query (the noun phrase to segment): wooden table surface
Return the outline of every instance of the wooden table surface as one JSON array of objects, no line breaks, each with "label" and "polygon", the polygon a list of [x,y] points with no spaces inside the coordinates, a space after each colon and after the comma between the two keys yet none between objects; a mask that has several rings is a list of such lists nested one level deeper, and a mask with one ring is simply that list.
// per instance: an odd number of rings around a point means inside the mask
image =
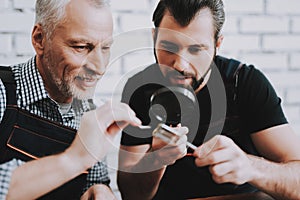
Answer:
[{"label": "wooden table surface", "polygon": [[256,192],[258,193],[241,194],[233,195],[217,196],[213,197],[201,198],[191,199],[194,200],[273,200],[275,199],[266,194],[261,192]]}]

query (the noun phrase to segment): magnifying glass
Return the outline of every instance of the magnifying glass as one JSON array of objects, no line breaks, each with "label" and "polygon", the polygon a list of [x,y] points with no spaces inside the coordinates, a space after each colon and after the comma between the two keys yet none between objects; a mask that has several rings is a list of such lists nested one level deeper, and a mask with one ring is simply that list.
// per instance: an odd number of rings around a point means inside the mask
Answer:
[{"label": "magnifying glass", "polygon": [[[188,121],[192,117],[193,117],[192,113],[195,112],[195,108],[197,108],[197,104],[195,95],[192,88],[188,88],[176,86],[177,87],[163,87],[154,92],[150,98],[150,108],[149,113],[159,122],[156,129],[153,132],[153,136],[158,137],[164,141],[168,143],[175,143],[180,136],[176,131],[177,130],[169,126],[175,127],[183,121]],[[197,147],[187,141],[187,146],[195,150]]]},{"label": "magnifying glass", "polygon": [[183,121],[188,121],[192,116],[191,114],[194,112],[197,105],[195,94],[191,88],[188,88],[176,86],[177,87],[163,87],[154,92],[150,98],[150,107],[149,114],[161,123],[171,126],[175,127]]}]

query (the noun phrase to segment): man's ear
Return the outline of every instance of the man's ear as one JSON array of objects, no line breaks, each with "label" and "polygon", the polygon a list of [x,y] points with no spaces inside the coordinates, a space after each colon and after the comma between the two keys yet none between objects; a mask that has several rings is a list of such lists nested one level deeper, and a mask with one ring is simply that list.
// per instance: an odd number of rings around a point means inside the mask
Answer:
[{"label": "man's ear", "polygon": [[155,33],[156,35],[155,31],[156,32],[155,28],[152,28],[152,38],[154,41]]},{"label": "man's ear", "polygon": [[216,48],[219,49],[223,41],[224,37],[223,35],[220,35],[217,40],[216,44]]},{"label": "man's ear", "polygon": [[44,46],[46,38],[46,37],[43,30],[41,25],[40,24],[36,24],[33,29],[32,34],[32,44],[35,50],[37,55],[43,55],[44,51]]},{"label": "man's ear", "polygon": [[158,28],[152,28],[152,37],[154,45],[155,45],[157,38],[158,32]]}]

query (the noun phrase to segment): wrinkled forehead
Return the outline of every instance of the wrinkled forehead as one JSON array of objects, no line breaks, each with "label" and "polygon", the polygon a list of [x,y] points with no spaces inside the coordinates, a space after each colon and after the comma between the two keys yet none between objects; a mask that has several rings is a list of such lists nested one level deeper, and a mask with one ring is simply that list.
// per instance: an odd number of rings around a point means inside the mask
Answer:
[{"label": "wrinkled forehead", "polygon": [[[67,5],[65,18],[57,27],[55,32],[69,37],[73,36],[85,38],[87,39],[90,38],[93,40],[104,40],[112,36],[113,28],[113,21],[111,12],[110,8],[106,6],[100,7],[96,7],[90,4],[85,1],[79,0],[73,0]],[[80,2],[76,5],[75,2]]]}]

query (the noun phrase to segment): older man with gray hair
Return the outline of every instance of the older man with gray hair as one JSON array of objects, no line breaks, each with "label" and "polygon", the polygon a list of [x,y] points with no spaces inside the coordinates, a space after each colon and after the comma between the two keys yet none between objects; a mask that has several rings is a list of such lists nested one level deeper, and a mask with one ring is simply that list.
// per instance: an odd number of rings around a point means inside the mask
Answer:
[{"label": "older man with gray hair", "polygon": [[36,21],[32,33],[32,42],[36,55],[27,62],[9,67],[2,67],[0,71],[0,126],[1,131],[0,140],[0,199],[79,199],[82,193],[86,190],[81,199],[116,199],[109,187],[109,179],[106,166],[100,161],[105,157],[109,144],[107,137],[112,138],[128,124],[137,125],[141,123],[134,113],[127,105],[120,103],[107,103],[97,108],[91,101],[97,82],[104,73],[109,60],[113,29],[111,12],[107,0],[36,0]]}]

